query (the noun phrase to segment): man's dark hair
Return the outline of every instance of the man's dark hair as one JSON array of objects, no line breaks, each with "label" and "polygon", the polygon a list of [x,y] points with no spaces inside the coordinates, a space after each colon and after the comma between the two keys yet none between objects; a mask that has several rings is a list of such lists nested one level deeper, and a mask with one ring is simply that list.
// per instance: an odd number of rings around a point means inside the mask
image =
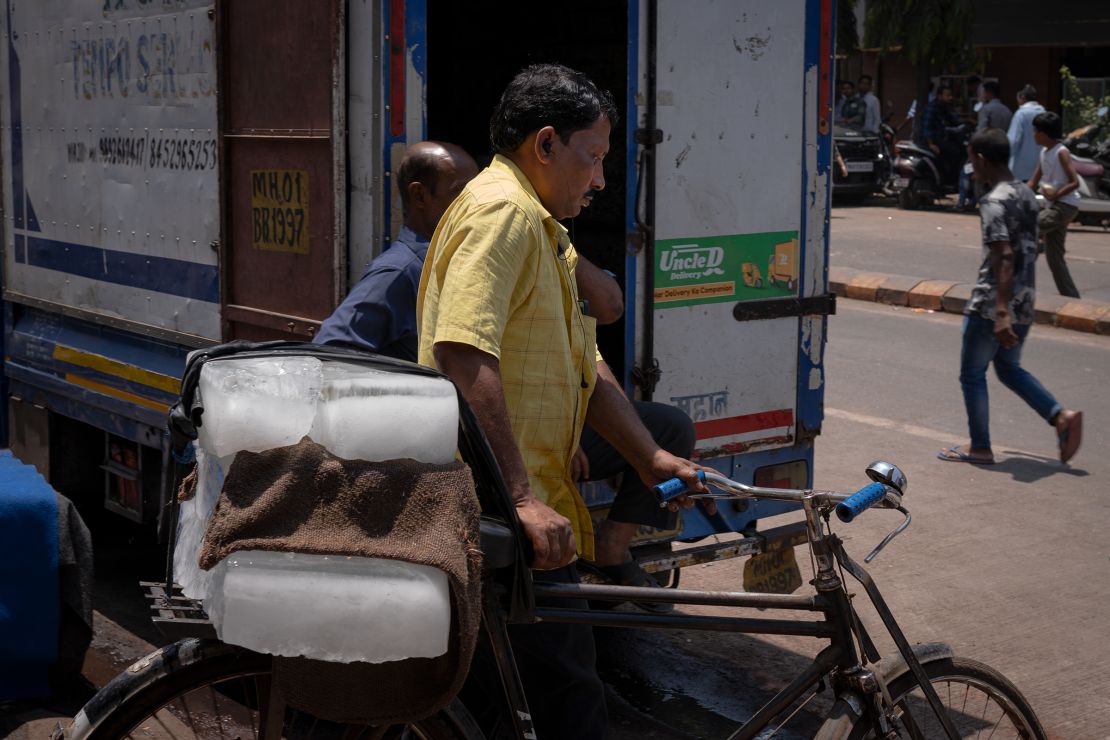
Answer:
[{"label": "man's dark hair", "polygon": [[1034,117],[1032,124],[1033,128],[1038,131],[1055,140],[1060,140],[1063,136],[1062,120],[1059,115],[1053,112],[1043,112]]},{"label": "man's dark hair", "polygon": [[545,126],[552,126],[564,144],[569,142],[571,135],[577,131],[587,129],[604,115],[614,128],[619,122],[619,116],[611,93],[598,88],[586,75],[559,64],[535,64],[520,71],[508,85],[496,107],[490,121],[490,141],[496,153],[506,154],[515,151],[531,133]]},{"label": "man's dark hair", "polygon": [[847,85],[855,89],[855,84],[850,80],[846,79],[842,79],[837,82],[837,88],[843,85]]},{"label": "man's dark hair", "polygon": [[442,156],[433,151],[425,149],[418,149],[405,155],[398,169],[396,178],[401,200],[403,214],[408,215],[410,204],[410,194],[408,188],[414,182],[419,182],[425,186],[434,198],[438,182]]},{"label": "man's dark hair", "polygon": [[862,82],[866,79],[869,83],[873,83],[873,79],[870,75],[864,74],[858,78],[857,82]]},{"label": "man's dark hair", "polygon": [[975,133],[970,139],[970,147],[973,153],[981,155],[990,163],[1003,165],[1008,164],[1010,155],[1010,144],[1006,132],[996,128],[992,128]]},{"label": "man's dark hair", "polygon": [[966,84],[969,86],[973,85],[977,85],[981,83],[981,77],[977,75],[970,75],[966,80]]},{"label": "man's dark hair", "polygon": [[947,91],[947,92],[952,93],[951,87],[947,85],[942,85],[937,88],[936,93],[936,97],[939,98],[943,93]]},{"label": "man's dark hair", "polygon": [[1035,87],[1030,84],[1026,84],[1019,93],[1027,102],[1037,101],[1037,91]]},{"label": "man's dark hair", "polygon": [[1000,86],[998,82],[993,80],[990,80],[982,83],[981,88],[992,95],[994,97],[1000,97]]}]

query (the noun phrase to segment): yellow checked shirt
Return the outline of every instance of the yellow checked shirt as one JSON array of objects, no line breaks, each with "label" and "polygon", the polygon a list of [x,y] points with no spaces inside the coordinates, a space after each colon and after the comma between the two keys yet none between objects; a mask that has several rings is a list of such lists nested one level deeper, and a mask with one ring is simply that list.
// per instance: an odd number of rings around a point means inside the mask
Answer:
[{"label": "yellow checked shirt", "polygon": [[439,342],[459,342],[497,357],[513,433],[523,457],[534,495],[571,521],[580,556],[593,558],[593,531],[588,511],[569,475],[570,460],[578,445],[588,402],[596,381],[596,321],[580,312],[574,271],[577,258],[566,231],[541,204],[525,175],[508,158],[496,156],[490,166],[472,180],[444,214],[432,239],[424,264],[417,301],[419,324],[419,362],[434,367],[433,346]]}]

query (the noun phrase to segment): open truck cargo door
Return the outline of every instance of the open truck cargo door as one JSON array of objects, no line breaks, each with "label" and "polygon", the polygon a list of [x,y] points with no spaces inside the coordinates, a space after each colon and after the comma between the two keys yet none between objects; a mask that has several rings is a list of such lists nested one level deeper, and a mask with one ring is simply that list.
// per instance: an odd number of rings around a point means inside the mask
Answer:
[{"label": "open truck cargo door", "polygon": [[226,339],[308,339],[346,291],[346,119],[344,2],[337,0],[225,0],[218,4],[223,53],[221,69],[223,121],[221,138],[225,181],[222,294],[224,333]]},{"label": "open truck cargo door", "polygon": [[824,378],[821,363],[826,295],[828,126],[827,121],[832,10],[830,0],[787,3],[706,3],[692,13],[686,4],[671,0],[649,0],[640,6],[645,11],[641,111],[646,126],[636,136],[648,148],[643,188],[647,202],[638,204],[649,227],[640,311],[646,323],[637,347],[638,383],[644,396],[680,407],[696,421],[697,453],[702,459],[787,447],[806,441],[819,429]]}]

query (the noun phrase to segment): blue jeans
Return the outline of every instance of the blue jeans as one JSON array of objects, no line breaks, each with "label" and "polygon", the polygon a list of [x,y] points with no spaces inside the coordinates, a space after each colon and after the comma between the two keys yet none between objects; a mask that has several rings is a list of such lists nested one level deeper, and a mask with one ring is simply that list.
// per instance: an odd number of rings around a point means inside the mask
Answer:
[{"label": "blue jeans", "polygon": [[974,206],[977,202],[977,195],[975,186],[971,182],[969,174],[965,172],[963,166],[961,166],[958,183],[958,198],[957,209],[963,209],[965,205],[965,201],[968,206]]},{"label": "blue jeans", "polygon": [[1003,349],[994,335],[994,322],[976,314],[968,314],[964,319],[960,377],[968,419],[971,447],[978,449],[990,449],[989,406],[986,371],[992,360],[999,380],[1008,388],[1014,392],[1050,424],[1063,408],[1038,380],[1020,365],[1021,349],[1032,325],[1015,325],[1014,330],[1020,340],[1012,349]]}]

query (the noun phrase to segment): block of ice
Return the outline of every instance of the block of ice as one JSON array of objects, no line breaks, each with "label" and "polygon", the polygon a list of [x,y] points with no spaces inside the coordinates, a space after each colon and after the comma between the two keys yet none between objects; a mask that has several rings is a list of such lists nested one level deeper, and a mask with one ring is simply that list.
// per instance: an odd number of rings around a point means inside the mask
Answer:
[{"label": "block of ice", "polygon": [[445,379],[383,371],[352,363],[324,362],[320,404],[309,436],[333,454],[343,458],[376,461],[405,458],[436,464],[452,462],[457,445],[458,423],[458,402],[454,386]]},{"label": "block of ice", "polygon": [[321,361],[304,355],[266,358],[229,358],[209,362],[203,366],[198,386],[204,411],[199,432],[199,444],[219,458],[243,450],[256,452],[297,443],[308,433],[312,426],[319,398],[323,375]]},{"label": "block of ice", "polygon": [[194,497],[179,504],[177,535],[174,553],[173,566],[174,580],[180,585],[185,596],[192,599],[203,599],[207,593],[211,572],[200,569],[198,563],[199,554],[210,517],[222,489],[225,476],[234,458],[233,454],[222,459],[206,452],[203,447],[197,445],[196,453],[197,475],[197,489]]},{"label": "block of ice", "polygon": [[436,657],[447,652],[451,618],[451,605],[447,575],[439,569],[397,561],[370,558],[253,551],[242,551],[231,554],[216,566],[205,606],[220,638],[227,643],[278,656],[301,656],[335,662],[388,662],[413,657]]}]

